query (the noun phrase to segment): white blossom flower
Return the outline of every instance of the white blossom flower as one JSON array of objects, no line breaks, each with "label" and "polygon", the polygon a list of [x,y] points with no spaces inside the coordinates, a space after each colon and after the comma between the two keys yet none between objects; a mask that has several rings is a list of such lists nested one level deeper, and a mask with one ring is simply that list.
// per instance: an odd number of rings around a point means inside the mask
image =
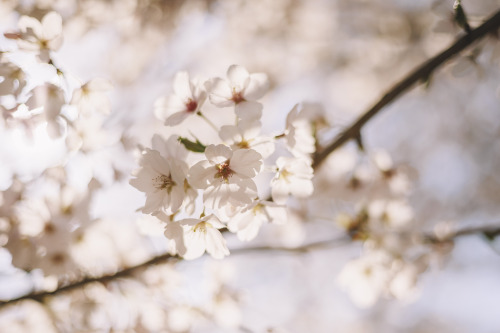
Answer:
[{"label": "white blossom flower", "polygon": [[38,51],[40,59],[46,63],[50,58],[49,54],[51,50],[56,51],[62,46],[62,18],[57,12],[49,12],[43,17],[41,21],[29,16],[23,16],[19,19],[18,26],[21,31],[21,34],[18,39],[18,45],[20,49],[31,51]]},{"label": "white blossom flower", "polygon": [[228,228],[232,233],[237,233],[238,238],[242,241],[250,241],[256,237],[261,226],[266,222],[271,222],[277,224],[283,224],[286,222],[287,216],[286,208],[273,202],[259,200],[252,203],[252,204],[237,212],[229,219]]},{"label": "white blossom flower", "polygon": [[259,135],[261,126],[261,122],[257,120],[258,121],[240,121],[236,126],[232,125],[226,125],[222,126],[219,132],[219,137],[225,142],[230,144],[232,149],[236,149],[240,148],[244,149],[249,148],[253,149],[262,155],[264,159],[270,156],[274,152],[275,146],[271,138]]},{"label": "white blossom flower", "polygon": [[50,136],[55,138],[61,136],[64,128],[61,122],[60,116],[61,110],[65,102],[64,92],[56,85],[48,83],[42,86],[37,86],[32,92],[31,96],[26,103],[30,110],[36,108],[43,107],[43,112],[45,119],[47,122],[47,130]]},{"label": "white blossom flower", "polygon": [[315,142],[313,122],[313,116],[316,116],[307,111],[312,109],[306,107],[306,104],[296,104],[289,113],[286,120],[286,129],[285,136],[288,148],[293,155],[297,157],[311,158],[311,154],[315,152]]},{"label": "white blossom flower", "polygon": [[250,74],[244,67],[237,65],[231,65],[227,72],[227,80],[220,78],[215,78],[208,82],[209,92],[210,92],[209,97],[211,103],[219,107],[225,107],[235,105],[245,101],[255,101],[263,96],[267,90],[269,85],[267,75],[263,73],[256,73]]},{"label": "white blossom flower", "polygon": [[146,193],[146,201],[145,206],[141,209],[145,213],[153,213],[159,211],[163,211],[169,214],[176,212],[181,205],[184,199],[184,182],[185,178],[182,172],[181,168],[177,167],[172,159],[164,159],[157,150],[146,149],[142,155],[139,163],[141,168],[135,171],[136,178],[130,180],[130,184],[135,187],[140,191]]},{"label": "white blossom flower", "polygon": [[310,196],[314,190],[312,182],[313,173],[313,169],[306,160],[299,158],[290,158],[281,156],[277,159],[276,164],[278,169],[277,173],[271,182],[272,190],[271,190],[273,201],[279,204],[284,204],[289,194],[293,195],[300,198],[304,198]]},{"label": "white blossom flower", "polygon": [[205,151],[206,160],[201,161],[191,167],[188,176],[189,183],[195,188],[204,190],[204,203],[213,208],[219,208],[228,203],[238,206],[251,203],[256,196],[257,187],[252,179],[260,171],[262,164],[262,157],[259,153],[252,149],[242,149],[234,150],[224,145],[221,144],[217,145],[208,145]]},{"label": "white blossom flower", "polygon": [[82,114],[88,115],[95,111],[105,114],[109,113],[111,108],[109,99],[105,93],[112,89],[111,83],[108,80],[100,78],[90,80],[79,88],[75,90],[72,97],[71,104],[76,105]]},{"label": "white blossom flower", "polygon": [[156,133],[152,139],[152,149],[158,151],[160,155],[167,159],[170,159],[172,164],[181,172],[184,178],[184,199],[182,207],[188,214],[193,214],[196,206],[196,200],[198,196],[198,191],[190,186],[186,178],[189,167],[186,161],[188,154],[187,150],[178,140],[178,136],[172,135],[166,140]]},{"label": "white blossom flower", "polygon": [[185,120],[189,116],[198,112],[206,99],[207,95],[200,80],[190,80],[188,72],[180,72],[175,75],[173,86],[174,93],[167,97],[163,97],[158,99],[155,104],[155,116],[159,119],[165,121],[165,125],[170,126],[174,126],[179,124]]},{"label": "white blossom flower", "polygon": [[350,297],[355,304],[361,308],[368,308],[374,305],[377,301],[384,293],[390,278],[390,271],[389,264],[391,262],[385,253],[379,252],[373,252],[347,263],[339,274],[338,281],[342,289],[349,293]]},{"label": "white blossom flower", "polygon": [[166,230],[166,236],[171,239],[175,239],[177,244],[183,244],[177,248],[179,255],[188,260],[195,259],[202,256],[205,251],[213,257],[217,259],[221,259],[225,256],[229,255],[229,251],[227,247],[226,242],[221,233],[218,229],[225,228],[225,225],[213,214],[202,217],[201,219],[190,218],[170,223],[178,225]]},{"label": "white blossom flower", "polygon": [[14,96],[18,96],[26,85],[25,74],[23,70],[19,67],[9,62],[4,62],[0,61],[0,77],[4,78],[0,83],[0,96],[8,95],[13,94]]}]

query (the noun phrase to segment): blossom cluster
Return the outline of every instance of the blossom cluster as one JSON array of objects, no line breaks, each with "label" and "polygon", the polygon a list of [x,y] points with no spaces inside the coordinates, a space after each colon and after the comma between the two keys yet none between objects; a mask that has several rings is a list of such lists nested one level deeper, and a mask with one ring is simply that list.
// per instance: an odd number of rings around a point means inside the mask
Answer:
[{"label": "blossom cluster", "polygon": [[[174,134],[165,139],[156,133],[152,139],[152,148],[142,148],[139,165],[130,184],[146,195],[145,205],[141,209],[143,213],[153,215],[165,223],[165,236],[171,241],[171,252],[192,260],[202,255],[205,251],[215,258],[222,258],[230,254],[221,231],[226,230],[236,234],[241,241],[249,241],[256,237],[260,227],[265,223],[286,223],[286,204],[289,197],[306,198],[313,193],[312,154],[315,150],[315,139],[311,108],[307,104],[297,105],[289,112],[284,131],[276,135],[261,135],[263,105],[259,101],[268,89],[269,84],[267,75],[263,73],[250,73],[242,66],[232,64],[227,71],[227,78],[191,79],[187,72],[178,72],[174,79],[172,94],[158,99],[155,105],[155,114],[168,128],[192,121],[194,117],[201,117],[218,135],[210,142],[201,142],[191,127],[190,138]],[[217,127],[208,115],[215,118],[222,116],[232,121]],[[258,177],[265,172],[274,174],[269,184]],[[276,146],[281,138],[283,142],[279,155]]]},{"label": "blossom cluster", "polygon": [[[98,77],[83,83],[68,70],[62,69],[55,64],[56,54],[63,42],[63,20],[60,14],[50,11],[39,20],[34,17],[23,15],[19,19],[17,28],[4,33],[6,47],[0,53],[0,127],[5,140],[9,141],[14,149],[33,151],[28,164],[14,159],[2,161],[2,171],[11,174],[11,179],[3,184],[3,190],[0,196],[0,244],[12,253],[12,265],[27,271],[40,269],[48,276],[73,276],[89,265],[86,232],[94,227],[97,220],[91,213],[91,203],[96,192],[109,180],[88,169],[97,154],[103,155],[102,150],[116,140],[111,131],[105,131],[102,127],[111,108],[107,93],[111,88],[111,82]],[[27,164],[31,165],[28,171],[23,171]],[[82,173],[71,177],[71,172]],[[40,152],[35,149],[44,149],[47,153]]]}]

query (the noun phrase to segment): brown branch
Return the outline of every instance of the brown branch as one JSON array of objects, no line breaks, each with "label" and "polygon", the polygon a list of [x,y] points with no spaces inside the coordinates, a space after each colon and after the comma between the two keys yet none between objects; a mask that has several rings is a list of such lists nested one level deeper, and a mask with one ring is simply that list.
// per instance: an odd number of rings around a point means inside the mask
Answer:
[{"label": "brown branch", "polygon": [[472,43],[481,39],[487,35],[494,32],[500,28],[500,10],[481,25],[467,34],[457,40],[456,42],[436,56],[428,60],[416,68],[400,81],[388,90],[379,101],[357,119],[353,124],[338,135],[334,141],[314,156],[313,165],[316,169],[326,159],[328,155],[344,144],[348,141],[360,137],[362,128],[368,121],[399,96],[419,82],[426,82],[434,71],[440,66],[452,58],[472,44]]},{"label": "brown branch", "polygon": [[[54,296],[66,292],[74,290],[91,283],[106,283],[124,277],[128,277],[150,266],[169,262],[171,260],[182,259],[168,254],[162,254],[140,264],[123,269],[113,273],[96,277],[88,277],[76,282],[60,287],[53,291],[33,293],[9,300],[0,302],[0,308],[7,305],[16,303],[23,300],[35,300],[41,302],[47,297]],[[347,244],[352,240],[347,236],[309,243],[302,246],[292,248],[284,247],[260,246],[239,248],[230,250],[232,255],[256,252],[275,252],[296,253],[300,254],[315,250]],[[429,235],[424,237],[429,243],[436,243],[449,241],[462,236],[481,233],[489,237],[495,237],[500,235],[500,226],[481,226],[461,229],[451,233],[443,238],[439,238],[434,235]]]}]

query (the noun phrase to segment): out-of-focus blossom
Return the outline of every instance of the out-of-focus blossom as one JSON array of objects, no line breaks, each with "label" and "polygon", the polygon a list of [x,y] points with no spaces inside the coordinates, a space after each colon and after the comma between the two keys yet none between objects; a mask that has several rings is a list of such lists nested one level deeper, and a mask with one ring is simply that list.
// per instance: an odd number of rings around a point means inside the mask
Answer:
[{"label": "out-of-focus blossom", "polygon": [[18,26],[20,30],[20,34],[7,34],[7,38],[15,38],[18,42],[19,48],[28,51],[37,51],[41,61],[46,62],[50,61],[50,51],[57,51],[61,46],[63,41],[62,30],[62,18],[57,12],[49,12],[43,17],[41,21],[29,16],[23,16],[19,19]]},{"label": "out-of-focus blossom", "polygon": [[313,170],[306,160],[299,158],[290,158],[281,156],[276,162],[277,172],[271,183],[272,189],[271,191],[274,202],[281,204],[285,203],[289,194],[299,198],[304,198],[310,196],[314,190],[312,182],[313,174]]}]

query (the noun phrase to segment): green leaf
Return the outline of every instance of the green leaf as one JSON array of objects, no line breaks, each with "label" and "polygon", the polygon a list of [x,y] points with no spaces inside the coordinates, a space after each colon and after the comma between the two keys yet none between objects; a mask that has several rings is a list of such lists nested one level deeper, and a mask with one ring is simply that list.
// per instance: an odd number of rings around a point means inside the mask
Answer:
[{"label": "green leaf", "polygon": [[461,4],[461,0],[456,0],[453,7],[454,11],[454,18],[458,25],[462,28],[468,33],[472,30],[471,29],[468,23],[466,15]]},{"label": "green leaf", "polygon": [[195,143],[187,138],[179,137],[178,140],[180,143],[184,145],[187,150],[198,153],[202,153],[205,151],[206,147],[206,146],[201,143],[197,138]]}]

